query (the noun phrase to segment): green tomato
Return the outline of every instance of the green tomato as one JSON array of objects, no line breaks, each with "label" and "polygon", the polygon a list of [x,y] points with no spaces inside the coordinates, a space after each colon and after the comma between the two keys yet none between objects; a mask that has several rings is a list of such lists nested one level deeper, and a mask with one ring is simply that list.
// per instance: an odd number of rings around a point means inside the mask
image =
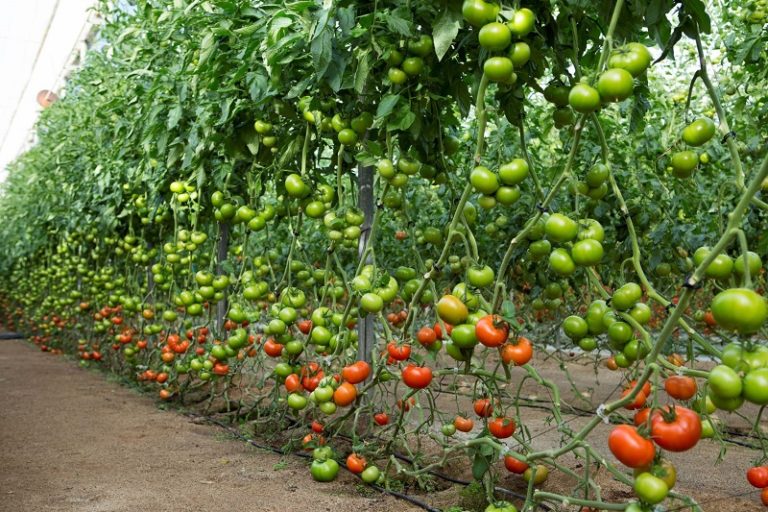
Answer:
[{"label": "green tomato", "polygon": [[361,298],[360,303],[360,307],[365,311],[369,313],[378,313],[383,309],[384,305],[384,300],[377,293],[369,293],[364,294]]},{"label": "green tomato", "polygon": [[329,482],[335,480],[339,470],[339,464],[334,460],[329,458],[329,459],[323,461],[317,460],[313,461],[310,470],[313,479],[319,482]]},{"label": "green tomato", "polygon": [[585,177],[585,181],[589,187],[595,188],[599,187],[608,180],[610,173],[610,167],[604,163],[600,162],[592,167],[587,173]]},{"label": "green tomato", "polygon": [[588,325],[589,331],[590,334],[597,335],[604,333],[606,329],[603,320],[604,316],[609,310],[605,301],[597,300],[591,303],[587,310],[585,319]]},{"label": "green tomato", "polygon": [[551,243],[547,240],[537,240],[539,241],[532,242],[529,247],[529,252],[531,255],[532,259],[537,260],[541,259],[546,256],[551,252]]},{"label": "green tomato", "polygon": [[568,337],[575,341],[577,341],[586,336],[588,332],[588,323],[582,318],[576,315],[572,315],[564,319],[562,326],[563,330]]},{"label": "green tomato", "polygon": [[478,37],[480,45],[485,49],[492,52],[497,51],[501,51],[505,49],[510,45],[512,35],[510,29],[503,23],[497,22],[493,22],[484,25],[479,32]]},{"label": "green tomato", "polygon": [[361,474],[361,478],[365,483],[370,484],[376,483],[379,479],[381,475],[379,468],[373,465],[369,465]]},{"label": "green tomato", "polygon": [[426,57],[432,53],[434,46],[432,38],[428,35],[422,34],[418,39],[409,41],[408,45],[408,49],[409,53],[416,55],[420,57]]},{"label": "green tomato", "polygon": [[287,399],[287,403],[289,407],[295,410],[300,410],[304,409],[307,405],[308,401],[306,397],[300,394],[296,393],[290,393]]},{"label": "green tomato", "polygon": [[564,243],[574,240],[577,236],[579,228],[578,223],[574,221],[565,215],[558,213],[556,213],[549,216],[545,222],[544,228],[547,238],[555,242]]},{"label": "green tomato", "polygon": [[611,68],[602,73],[598,79],[597,84],[597,89],[602,100],[607,101],[621,101],[628,98],[633,93],[634,83],[632,75],[626,70],[619,68]]},{"label": "green tomato", "polygon": [[578,83],[570,90],[568,98],[569,104],[575,111],[582,113],[590,113],[599,109],[601,104],[600,94],[597,89],[583,83]]},{"label": "green tomato", "polygon": [[552,270],[559,275],[566,277],[572,275],[575,271],[575,264],[567,250],[563,248],[557,248],[550,253],[549,258],[549,265]]},{"label": "green tomato", "polygon": [[638,302],[630,311],[629,313],[639,324],[644,325],[650,321],[651,317],[651,309],[648,305],[644,303]]},{"label": "green tomato", "polygon": [[535,22],[535,14],[529,8],[523,8],[515,11],[508,24],[509,29],[516,37],[521,38],[526,36],[533,30]]},{"label": "green tomato", "polygon": [[467,271],[467,279],[470,285],[477,288],[483,288],[489,286],[494,283],[494,278],[495,278],[493,269],[489,266],[471,265]]},{"label": "green tomato", "polygon": [[473,26],[480,27],[495,20],[499,12],[499,6],[495,4],[489,3],[482,0],[464,0],[462,7],[462,14],[465,20]]},{"label": "green tomato", "polygon": [[620,321],[616,321],[609,326],[607,332],[612,347],[620,348],[627,344],[632,339],[633,333],[632,327],[627,323]]},{"label": "green tomato", "polygon": [[558,107],[564,107],[568,105],[569,88],[564,85],[560,82],[550,82],[543,91],[544,97],[548,102],[552,103]]},{"label": "green tomato", "polygon": [[403,61],[402,65],[402,69],[407,75],[412,76],[417,76],[423,72],[424,66],[424,60],[420,57],[408,57]]},{"label": "green tomato", "polygon": [[726,279],[730,276],[734,266],[733,260],[727,254],[718,254],[710,265],[706,268],[705,273],[707,277],[719,279]]},{"label": "green tomato", "polygon": [[403,70],[395,67],[388,68],[388,78],[391,83],[395,85],[400,85],[404,84],[407,80],[408,76]]},{"label": "green tomato", "polygon": [[514,66],[512,60],[506,57],[495,56],[489,58],[484,62],[483,69],[485,74],[489,80],[495,82],[510,83],[514,83]]},{"label": "green tomato", "polygon": [[672,155],[670,162],[672,169],[673,175],[679,178],[687,178],[692,175],[699,163],[698,155],[692,151],[680,151]]},{"label": "green tomato", "polygon": [[525,180],[529,173],[529,166],[527,162],[520,157],[500,166],[499,171],[499,177],[502,183],[506,185],[513,186],[518,184]]},{"label": "green tomato", "polygon": [[702,145],[711,140],[715,133],[716,129],[715,123],[709,118],[699,118],[691,123],[683,129],[682,138],[686,144],[697,147]]},{"label": "green tomato", "polygon": [[496,192],[494,196],[496,200],[500,204],[506,206],[510,206],[514,204],[519,200],[521,196],[521,192],[519,188],[515,187],[501,186]]},{"label": "green tomato", "polygon": [[472,349],[478,344],[475,332],[475,326],[471,324],[468,323],[464,324],[455,325],[451,333],[451,338],[454,345],[460,349]]},{"label": "green tomato", "polygon": [[456,431],[456,427],[451,423],[447,423],[442,426],[441,430],[442,434],[446,436],[446,437],[450,437],[454,435]]},{"label": "green tomato", "polygon": [[712,301],[711,308],[716,322],[725,329],[734,330],[743,334],[750,334],[756,332],[765,322],[768,317],[768,307],[764,298],[752,290],[745,288],[732,288],[719,293]]},{"label": "green tomato", "polygon": [[714,367],[710,372],[708,379],[709,389],[713,392],[713,396],[724,398],[734,398],[741,395],[743,386],[740,378],[736,371],[729,367],[721,364]]},{"label": "green tomato", "polygon": [[499,186],[498,178],[494,173],[487,168],[482,166],[478,166],[473,169],[470,174],[470,182],[477,192],[488,195],[495,193]]},{"label": "green tomato", "polygon": [[669,489],[665,481],[648,472],[640,473],[635,479],[634,486],[634,491],[639,498],[647,503],[654,505],[663,501],[669,492]]},{"label": "green tomato", "polygon": [[621,48],[615,49],[612,53],[608,63],[609,67],[614,68],[620,68],[630,72],[632,76],[636,77],[645,72],[652,60],[651,54],[643,44],[632,42]]},{"label": "green tomato", "polygon": [[747,263],[745,268],[744,261],[745,259],[743,254],[737,257],[734,262],[734,269],[738,276],[743,276],[745,273],[745,269],[748,269],[751,276],[756,276],[762,267],[762,262],[760,256],[756,253],[748,250],[746,259]]},{"label": "green tomato", "polygon": [[520,41],[514,44],[510,49],[508,55],[513,64],[514,67],[518,69],[523,67],[529,62],[531,55],[531,48],[526,42]]},{"label": "green tomato", "polygon": [[287,176],[284,181],[285,188],[289,196],[295,198],[302,198],[310,194],[310,189],[304,182],[300,175],[294,173]]},{"label": "green tomato", "polygon": [[642,297],[642,290],[640,286],[635,283],[630,282],[617,289],[613,294],[611,304],[616,310],[625,311],[634,306]]},{"label": "green tomato", "polygon": [[744,377],[742,382],[743,396],[749,402],[759,405],[764,405],[768,404],[768,368],[760,368],[749,371]]},{"label": "green tomato", "polygon": [[604,251],[602,245],[599,241],[590,239],[585,239],[575,243],[571,251],[571,255],[575,264],[583,266],[593,266],[598,264],[602,259]]}]

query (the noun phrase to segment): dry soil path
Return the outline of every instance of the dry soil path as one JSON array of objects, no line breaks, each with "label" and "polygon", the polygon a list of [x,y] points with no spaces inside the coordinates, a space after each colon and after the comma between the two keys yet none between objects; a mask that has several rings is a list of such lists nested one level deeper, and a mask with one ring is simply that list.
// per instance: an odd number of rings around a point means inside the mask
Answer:
[{"label": "dry soil path", "polygon": [[337,512],[367,510],[379,512],[409,510],[405,503],[377,494],[369,498],[357,493],[354,481],[346,474],[332,484],[318,484],[312,481],[304,460],[290,456],[286,458],[228,438],[217,427],[195,424],[180,414],[159,410],[151,399],[113,382],[106,381],[103,375],[83,370],[61,357],[50,356],[21,341],[0,340],[0,512],[130,512],[148,510],[155,512],[203,512],[308,510]]}]

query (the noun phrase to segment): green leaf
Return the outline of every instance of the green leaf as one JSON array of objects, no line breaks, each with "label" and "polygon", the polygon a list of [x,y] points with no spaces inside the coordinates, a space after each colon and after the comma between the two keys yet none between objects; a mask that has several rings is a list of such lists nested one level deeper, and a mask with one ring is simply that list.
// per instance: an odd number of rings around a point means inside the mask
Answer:
[{"label": "green leaf", "polygon": [[332,53],[332,35],[330,31],[322,29],[312,41],[311,46],[311,53],[315,69],[318,75],[320,76],[324,75],[331,61]]},{"label": "green leaf", "polygon": [[683,4],[685,11],[689,13],[696,22],[699,28],[702,33],[711,33],[711,21],[709,16],[706,11],[706,5],[700,0],[683,0]]},{"label": "green leaf", "polygon": [[166,126],[170,130],[174,129],[178,124],[181,118],[182,114],[182,109],[181,105],[177,105],[170,109],[168,114],[168,118]]},{"label": "green leaf", "polygon": [[366,49],[358,54],[358,62],[354,78],[354,90],[360,94],[365,90],[368,77],[370,73],[370,50]]},{"label": "green leaf", "polygon": [[475,480],[481,480],[490,467],[488,460],[479,451],[475,453],[473,458],[472,469],[472,475]]},{"label": "green leaf", "polygon": [[386,22],[389,29],[394,32],[400,35],[408,37],[412,36],[411,24],[408,20],[400,17],[393,13],[390,15],[385,17]]},{"label": "green leaf", "polygon": [[433,39],[435,52],[439,62],[444,57],[450,48],[452,43],[458,34],[460,26],[461,13],[446,7],[435,23],[433,29]]},{"label": "green leaf", "polygon": [[381,119],[387,117],[393,110],[399,101],[401,97],[397,94],[389,94],[384,96],[380,102],[377,109],[376,118]]}]

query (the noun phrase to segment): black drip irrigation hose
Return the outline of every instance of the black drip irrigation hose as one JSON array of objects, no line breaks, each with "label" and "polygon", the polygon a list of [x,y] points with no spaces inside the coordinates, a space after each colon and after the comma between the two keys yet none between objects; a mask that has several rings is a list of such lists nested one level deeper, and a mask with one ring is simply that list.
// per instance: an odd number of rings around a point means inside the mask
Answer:
[{"label": "black drip irrigation hose", "polygon": [[[239,439],[251,445],[283,456],[288,454],[281,450],[268,445],[261,444],[245,436],[236,430],[216,420],[206,416],[202,416],[191,413],[184,413],[187,417],[198,420],[203,420],[224,429]],[[382,493],[387,494],[408,502],[429,512],[443,512],[439,509],[431,506],[424,502],[406,494],[395,491],[373,484],[369,486]],[[306,459],[312,456],[299,452],[291,452],[289,453]],[[340,465],[349,471],[343,460]],[[359,475],[349,472],[359,479]]]},{"label": "black drip irrigation hose", "polygon": [[12,332],[2,332],[4,333],[0,333],[0,340],[9,340],[24,339],[24,336],[18,333]]}]

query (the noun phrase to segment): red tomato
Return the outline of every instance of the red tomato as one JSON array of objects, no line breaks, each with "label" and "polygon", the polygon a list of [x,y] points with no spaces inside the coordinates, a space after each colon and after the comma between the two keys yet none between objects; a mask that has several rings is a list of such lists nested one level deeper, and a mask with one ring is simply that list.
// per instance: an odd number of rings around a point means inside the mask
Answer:
[{"label": "red tomato", "polygon": [[406,360],[410,357],[411,351],[411,346],[406,344],[402,345],[398,345],[394,342],[390,342],[387,346],[388,353],[391,358],[397,361],[402,361]]},{"label": "red tomato", "polygon": [[762,489],[768,487],[768,466],[757,466],[750,468],[747,472],[747,479],[750,484],[754,487]]},{"label": "red tomato", "polygon": [[497,347],[502,345],[507,339],[509,332],[509,324],[497,315],[486,315],[479,320],[475,326],[475,334],[479,342],[488,347]]},{"label": "red tomato", "polygon": [[504,363],[509,364],[513,362],[519,366],[526,364],[531,360],[533,353],[533,348],[530,340],[522,336],[518,338],[517,343],[508,343],[503,346],[501,350],[501,356]]},{"label": "red tomato", "polygon": [[343,379],[353,384],[356,384],[364,381],[370,374],[371,370],[370,365],[366,362],[361,360],[343,368],[342,373]]},{"label": "red tomato", "polygon": [[644,424],[647,423],[652,408],[646,407],[641,409],[639,409],[635,414],[634,419],[634,423],[637,427]]},{"label": "red tomato", "polygon": [[311,424],[311,428],[313,432],[318,433],[318,434],[323,432],[324,428],[322,424],[317,421],[313,421]]},{"label": "red tomato", "polygon": [[416,389],[422,389],[428,386],[432,380],[432,372],[430,368],[417,366],[413,364],[409,364],[402,370],[402,378],[404,383],[411,388]]},{"label": "red tomato", "polygon": [[[436,322],[433,328],[435,332],[438,339],[443,340],[444,336],[442,329],[439,322]],[[446,331],[445,335],[448,336],[451,334],[453,327],[450,323],[444,322],[445,328],[446,326]]]},{"label": "red tomato", "polygon": [[696,380],[692,377],[686,376],[674,375],[667,378],[664,385],[666,391],[670,397],[680,400],[688,400],[695,396],[697,389]]},{"label": "red tomato", "polygon": [[374,420],[378,425],[383,426],[388,424],[389,422],[389,418],[387,414],[382,412],[383,413],[378,413],[374,415]]},{"label": "red tomato", "polygon": [[417,334],[417,339],[422,346],[428,347],[432,345],[437,339],[437,335],[434,329],[427,326],[420,329]]},{"label": "red tomato", "polygon": [[468,432],[472,430],[474,426],[474,422],[472,419],[457,415],[453,423],[457,430],[463,432]]},{"label": "red tomato", "polygon": [[489,422],[488,425],[489,430],[493,436],[500,439],[504,439],[512,436],[515,430],[516,425],[513,419],[505,417],[497,417]]},{"label": "red tomato", "polygon": [[690,409],[681,406],[677,406],[654,412],[651,418],[651,437],[657,445],[667,450],[675,452],[686,451],[697,444],[701,436],[701,420],[698,414]]},{"label": "red tomato", "polygon": [[493,406],[490,400],[486,398],[481,398],[483,399],[478,399],[474,402],[473,407],[476,414],[481,417],[488,417],[492,414],[493,410]]},{"label": "red tomato", "polygon": [[333,397],[334,402],[339,406],[343,407],[349,405],[354,402],[357,396],[357,390],[354,385],[347,382],[343,382],[334,392]]},{"label": "red tomato", "polygon": [[504,464],[507,470],[515,474],[522,474],[529,468],[528,464],[510,455],[506,455],[504,458]]},{"label": "red tomato", "polygon": [[352,453],[347,457],[346,464],[348,470],[354,474],[358,474],[362,473],[365,468],[367,464],[366,459],[354,453]]},{"label": "red tomato", "polygon": [[[646,394],[642,390],[638,392],[633,401],[625,405],[624,407],[629,410],[636,410],[645,407],[646,402],[647,398]],[[621,393],[621,398],[625,397],[632,392],[632,388],[627,388]]]},{"label": "red tomato", "polygon": [[296,374],[291,374],[286,377],[285,382],[285,387],[288,392],[293,392],[301,390],[300,377]]},{"label": "red tomato", "polygon": [[618,425],[609,433],[608,444],[609,448],[615,457],[625,465],[632,468],[643,467],[649,465],[653,461],[655,454],[655,450],[653,442],[639,434],[634,426],[626,425]]}]

